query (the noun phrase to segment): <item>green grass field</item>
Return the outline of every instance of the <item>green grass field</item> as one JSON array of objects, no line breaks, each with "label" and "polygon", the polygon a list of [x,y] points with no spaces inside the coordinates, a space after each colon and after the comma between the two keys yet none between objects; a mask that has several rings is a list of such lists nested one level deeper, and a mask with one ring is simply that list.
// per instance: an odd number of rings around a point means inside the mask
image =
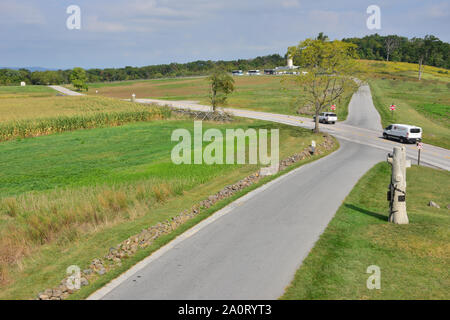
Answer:
[{"label": "green grass field", "polygon": [[24,87],[20,86],[0,86],[0,99],[16,98],[39,97],[45,97],[56,96],[56,91],[46,86],[30,85]]},{"label": "green grass field", "polygon": [[[235,83],[235,92],[229,95],[226,107],[239,108],[268,112],[294,115],[298,114],[297,111],[305,105],[302,88],[296,88],[289,84],[281,84],[282,76],[242,76],[240,77],[234,77]],[[129,81],[97,84],[99,83],[90,84],[89,95],[98,95],[125,99],[130,97],[133,92],[139,98],[150,98],[168,100],[180,100],[197,101],[201,104],[209,104],[208,96],[209,92],[207,78],[178,78],[176,79],[161,79],[131,82]],[[352,95],[348,94],[340,99],[336,104],[337,108],[336,112],[340,120],[345,120],[348,113],[348,104]],[[311,115],[301,114],[305,116]]]},{"label": "green grass field", "polygon": [[[392,123],[401,123],[419,126],[423,128],[423,141],[428,143],[450,149],[450,106],[449,83],[433,81],[423,80],[421,82],[402,79],[376,79],[370,80],[370,84],[374,103],[382,118],[382,125],[385,127]],[[388,107],[393,103],[397,106],[394,117]]]},{"label": "green grass field", "polygon": [[[2,279],[0,298],[28,298],[45,288],[56,284],[61,280],[68,265],[74,264],[85,265],[89,260],[102,255],[112,246],[141,230],[176,215],[224,187],[256,171],[257,165],[173,165],[170,159],[171,148],[177,143],[170,141],[171,132],[178,127],[192,129],[192,121],[180,120],[167,120],[123,125],[119,127],[82,130],[28,139],[0,143],[0,234],[0,268]],[[267,128],[280,127],[280,157],[285,157],[306,147],[312,139],[320,143],[323,137],[304,129],[275,125],[258,121],[246,121],[226,124],[204,123],[204,130],[210,127],[227,128]]]},{"label": "green grass field", "polygon": [[[450,222],[449,210],[445,207],[450,203],[448,191],[450,187],[450,172],[415,166],[407,170],[407,207],[410,225],[396,225],[387,222],[388,212],[388,203],[385,198],[390,176],[390,169],[388,163],[379,163],[363,176],[346,199],[296,274],[294,279],[281,299],[450,299],[450,280],[448,266],[450,262],[450,236],[449,232]],[[378,265],[381,270],[381,290],[369,290],[366,286],[366,281],[370,275],[365,272],[369,265]],[[431,199],[441,205],[441,209],[433,208],[426,206]]]}]

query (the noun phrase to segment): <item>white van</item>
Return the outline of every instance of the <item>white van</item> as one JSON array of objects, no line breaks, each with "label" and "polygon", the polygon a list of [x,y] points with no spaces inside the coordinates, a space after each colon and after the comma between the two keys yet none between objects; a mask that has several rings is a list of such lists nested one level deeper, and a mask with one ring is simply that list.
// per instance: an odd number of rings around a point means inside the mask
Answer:
[{"label": "white van", "polygon": [[408,142],[414,143],[422,140],[422,128],[414,126],[402,124],[392,124],[384,129],[383,134],[384,139],[397,139],[404,143],[410,143]]}]

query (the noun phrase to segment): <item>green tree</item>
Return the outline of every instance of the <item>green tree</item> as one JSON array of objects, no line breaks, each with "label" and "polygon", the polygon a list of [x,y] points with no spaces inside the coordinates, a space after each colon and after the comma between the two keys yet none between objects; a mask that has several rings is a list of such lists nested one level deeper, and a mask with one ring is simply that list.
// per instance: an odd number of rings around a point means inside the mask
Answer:
[{"label": "green tree", "polygon": [[319,132],[319,113],[334,102],[346,92],[353,92],[358,86],[362,82],[353,78],[358,70],[356,48],[355,44],[338,41],[329,41],[323,39],[307,39],[299,44],[295,49],[296,53],[289,47],[290,53],[300,57],[300,64],[307,73],[301,73],[294,77],[286,77],[283,81],[293,81],[298,87],[305,100],[311,104],[315,113],[315,132]]},{"label": "green tree", "polygon": [[209,95],[212,107],[214,112],[216,111],[216,107],[221,104],[226,104],[227,95],[234,91],[234,79],[226,72],[223,69],[217,68],[212,73],[207,79],[210,85],[210,95]]},{"label": "green tree", "polygon": [[320,32],[316,38],[316,40],[324,41],[328,41],[329,39],[329,37],[322,32]]},{"label": "green tree", "polygon": [[88,87],[86,83],[87,81],[87,77],[86,72],[83,68],[77,67],[75,68],[74,68],[70,76],[70,80],[72,84],[76,89],[78,91],[84,90],[88,91]]}]

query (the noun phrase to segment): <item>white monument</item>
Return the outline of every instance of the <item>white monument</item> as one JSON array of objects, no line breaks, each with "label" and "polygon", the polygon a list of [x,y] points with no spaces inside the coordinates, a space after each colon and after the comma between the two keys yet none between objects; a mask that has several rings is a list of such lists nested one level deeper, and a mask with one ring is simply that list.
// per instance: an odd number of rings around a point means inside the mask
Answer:
[{"label": "white monument", "polygon": [[407,215],[406,204],[406,168],[410,166],[410,162],[406,160],[406,148],[403,146],[401,147],[395,146],[392,154],[388,154],[387,161],[392,167],[391,181],[389,185],[388,198],[390,210],[389,221],[396,224],[408,224],[409,220]]}]

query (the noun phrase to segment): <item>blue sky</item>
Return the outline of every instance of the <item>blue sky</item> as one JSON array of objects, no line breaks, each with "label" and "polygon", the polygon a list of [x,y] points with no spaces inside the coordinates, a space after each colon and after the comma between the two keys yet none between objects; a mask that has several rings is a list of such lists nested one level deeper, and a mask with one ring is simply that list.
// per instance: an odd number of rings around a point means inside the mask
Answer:
[{"label": "blue sky", "polygon": [[[285,54],[286,48],[308,37],[314,37],[322,31],[333,39],[371,34],[376,32],[383,35],[396,34],[410,37],[434,34],[444,41],[449,41],[450,19],[449,15],[450,7],[448,0],[338,0],[334,1],[316,0],[104,0],[1,0],[0,5],[0,66],[39,66],[51,68],[68,68],[79,66],[87,68],[122,67],[127,65],[136,66],[175,62],[184,62],[198,60],[229,60],[239,58],[248,58],[275,53]],[[81,30],[70,30],[66,28],[67,13],[66,8],[73,4],[81,7]],[[370,30],[365,26],[368,15],[365,11],[369,5],[378,5],[381,10],[381,30]]]}]

